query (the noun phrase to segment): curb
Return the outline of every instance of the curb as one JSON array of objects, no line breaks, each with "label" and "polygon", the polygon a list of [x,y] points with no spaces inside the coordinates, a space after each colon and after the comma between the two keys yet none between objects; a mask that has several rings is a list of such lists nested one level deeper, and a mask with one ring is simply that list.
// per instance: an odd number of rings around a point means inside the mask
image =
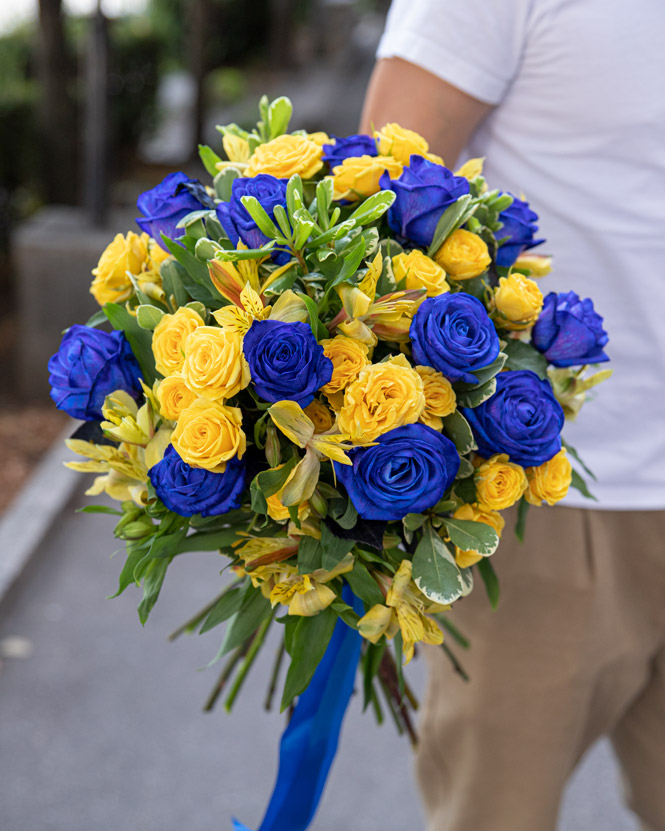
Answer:
[{"label": "curb", "polygon": [[19,577],[51,527],[56,517],[68,500],[76,485],[82,481],[77,472],[64,467],[63,462],[72,456],[64,444],[64,439],[69,438],[79,422],[72,420],[66,426],[39,463],[27,482],[14,498],[0,520],[0,605]]}]

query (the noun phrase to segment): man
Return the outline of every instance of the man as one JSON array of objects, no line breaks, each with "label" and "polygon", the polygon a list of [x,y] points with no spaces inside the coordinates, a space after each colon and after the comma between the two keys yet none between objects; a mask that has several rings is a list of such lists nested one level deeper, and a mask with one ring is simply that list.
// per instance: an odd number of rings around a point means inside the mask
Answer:
[{"label": "man", "polygon": [[463,662],[472,679],[467,685],[453,673],[440,652],[429,648],[431,674],[422,726],[418,770],[431,831],[554,831],[563,786],[581,755],[602,734],[610,734],[625,777],[628,802],[648,831],[665,831],[665,305],[665,2],[656,0],[394,0],[365,103],[363,129],[395,121],[424,135],[452,169],[460,156],[485,156],[488,186],[525,194],[540,217],[540,233],[549,240],[540,250],[555,254],[554,273],[543,283],[545,291],[573,290],[592,299],[605,320],[614,375],[563,434],[597,475],[594,504],[573,492],[563,507],[531,509],[523,546],[506,530],[495,564],[502,586],[501,602],[494,613],[480,589],[454,607],[454,620],[473,643]]}]

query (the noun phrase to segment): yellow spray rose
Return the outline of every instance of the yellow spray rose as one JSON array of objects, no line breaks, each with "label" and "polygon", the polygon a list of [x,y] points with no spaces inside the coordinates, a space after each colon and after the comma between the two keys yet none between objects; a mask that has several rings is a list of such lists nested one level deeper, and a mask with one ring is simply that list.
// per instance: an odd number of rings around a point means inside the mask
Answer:
[{"label": "yellow spray rose", "polygon": [[513,505],[519,500],[526,489],[528,484],[526,473],[522,467],[508,461],[509,457],[507,454],[497,454],[481,464],[476,470],[475,475],[476,493],[478,501],[483,509],[500,511]]},{"label": "yellow spray rose", "polygon": [[327,395],[333,394],[344,389],[357,378],[361,370],[369,363],[368,359],[369,347],[364,343],[353,338],[342,335],[320,341],[324,351],[324,355],[330,359],[333,365],[332,380],[321,389]]},{"label": "yellow spray rose", "polygon": [[487,246],[480,236],[463,229],[458,229],[452,233],[435,254],[435,260],[447,273],[450,278],[456,280],[463,280],[475,277],[483,273],[490,266],[491,258]]},{"label": "yellow spray rose", "polygon": [[[457,509],[453,515],[457,519],[467,520],[481,522],[493,528],[500,537],[505,525],[505,521],[501,514],[496,511],[487,509],[477,504],[464,504]],[[457,565],[461,568],[465,568],[475,564],[482,559],[482,555],[474,550],[463,550],[456,546],[456,552],[455,557]]]},{"label": "yellow spray rose", "polygon": [[299,174],[306,179],[311,177],[322,168],[322,147],[305,136],[285,134],[257,147],[250,159],[246,172],[247,176],[255,176],[262,173],[272,175],[278,178],[288,178],[295,174]]},{"label": "yellow spray rose", "polygon": [[500,316],[499,321],[505,328],[514,329],[523,329],[534,323],[537,319],[543,307],[543,295],[536,282],[515,271],[507,277],[501,277],[494,297],[496,309]]},{"label": "yellow spray rose", "polygon": [[406,289],[410,290],[426,288],[428,297],[434,297],[449,291],[450,288],[446,280],[446,273],[440,265],[420,251],[416,249],[408,253],[402,253],[392,258],[393,271],[397,281],[406,280]]},{"label": "yellow spray rose", "polygon": [[404,165],[408,165],[412,154],[422,156],[436,163],[443,164],[443,159],[437,155],[429,153],[429,145],[425,138],[413,131],[402,127],[396,123],[388,123],[379,130],[374,132],[374,136],[377,141],[378,153],[383,156],[392,156]]},{"label": "yellow spray rose", "polygon": [[566,496],[572,480],[572,468],[564,447],[551,459],[539,466],[525,468],[528,480],[528,487],[525,493],[526,500],[533,505],[540,505],[544,501],[550,506],[555,504]]},{"label": "yellow spray rose", "polygon": [[345,158],[341,165],[337,165],[333,169],[334,198],[355,201],[362,199],[376,193],[381,189],[379,181],[384,172],[387,170],[391,179],[399,177],[402,171],[402,163],[389,156],[379,157],[372,157],[368,155],[363,156]]},{"label": "yellow spray rose", "polygon": [[239,333],[226,329],[207,326],[198,326],[187,338],[184,345],[185,358],[182,369],[182,377],[189,388],[202,397],[212,400],[229,399],[247,386],[250,380],[249,368],[242,351],[242,338]]},{"label": "yellow spray rose", "polygon": [[99,262],[92,272],[94,279],[90,287],[90,291],[100,305],[110,302],[121,302],[128,299],[133,291],[132,283],[127,274],[137,275],[142,269],[148,255],[149,236],[144,233],[139,235],[130,231],[127,235],[117,234],[101,255]]},{"label": "yellow spray rose", "polygon": [[449,380],[432,367],[424,366],[418,366],[414,369],[422,379],[425,399],[425,408],[422,413],[419,420],[428,426],[440,431],[443,427],[442,417],[449,415],[456,410],[456,394]]},{"label": "yellow spray rose", "polygon": [[357,379],[345,390],[344,403],[338,415],[338,425],[343,434],[355,440],[372,441],[380,435],[405,424],[416,423],[426,406],[422,379],[402,354],[381,363],[369,365],[362,369]]},{"label": "yellow spray rose", "polygon": [[204,399],[198,399],[182,411],[172,437],[172,443],[182,459],[193,467],[204,468],[213,472],[224,472],[226,461],[235,457],[242,458],[246,449],[246,438],[242,428],[242,411],[238,408],[230,407]]},{"label": "yellow spray rose", "polygon": [[165,314],[154,329],[152,343],[152,349],[156,364],[157,371],[166,376],[181,370],[184,363],[184,345],[187,338],[195,329],[205,324],[199,315],[190,308],[181,307],[173,314]]},{"label": "yellow spray rose", "polygon": [[184,409],[193,404],[198,396],[188,388],[180,374],[174,374],[168,376],[161,381],[157,390],[157,398],[162,416],[170,420],[177,420]]},{"label": "yellow spray rose", "polygon": [[321,400],[314,399],[308,406],[304,408],[303,412],[307,415],[314,425],[315,433],[322,433],[326,432],[332,428],[334,423],[334,416],[330,409]]}]

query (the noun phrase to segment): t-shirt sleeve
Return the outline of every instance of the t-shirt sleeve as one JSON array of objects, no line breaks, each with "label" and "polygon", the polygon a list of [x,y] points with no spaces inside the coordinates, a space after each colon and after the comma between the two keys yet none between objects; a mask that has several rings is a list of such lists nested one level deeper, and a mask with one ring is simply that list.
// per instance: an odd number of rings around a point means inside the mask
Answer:
[{"label": "t-shirt sleeve", "polygon": [[498,104],[506,94],[519,66],[527,35],[529,15],[533,0],[393,0],[388,16],[385,30],[377,51],[377,58],[397,57],[419,66],[472,96],[493,105]]}]

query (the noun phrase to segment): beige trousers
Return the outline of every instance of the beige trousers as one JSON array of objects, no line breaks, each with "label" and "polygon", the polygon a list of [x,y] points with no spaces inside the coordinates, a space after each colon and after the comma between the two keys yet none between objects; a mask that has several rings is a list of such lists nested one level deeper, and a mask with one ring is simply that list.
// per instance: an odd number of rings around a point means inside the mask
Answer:
[{"label": "beige trousers", "polygon": [[554,831],[563,787],[584,751],[602,734],[610,735],[624,774],[627,800],[648,831],[665,831],[665,511],[616,512],[544,507],[530,509],[524,545],[517,542],[512,531],[513,516],[508,520],[502,545],[492,560],[502,588],[498,610],[491,610],[479,578],[474,592],[454,607],[451,619],[472,642],[469,651],[456,650],[471,679],[467,684],[453,672],[441,649],[426,647],[431,674],[421,724],[421,745],[416,762],[428,819],[428,831]]}]

